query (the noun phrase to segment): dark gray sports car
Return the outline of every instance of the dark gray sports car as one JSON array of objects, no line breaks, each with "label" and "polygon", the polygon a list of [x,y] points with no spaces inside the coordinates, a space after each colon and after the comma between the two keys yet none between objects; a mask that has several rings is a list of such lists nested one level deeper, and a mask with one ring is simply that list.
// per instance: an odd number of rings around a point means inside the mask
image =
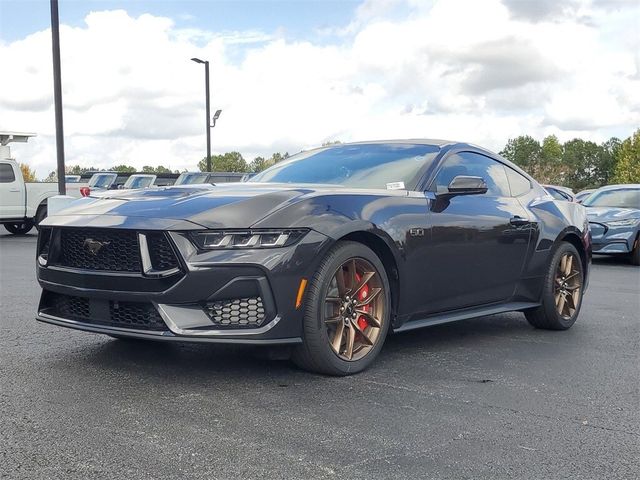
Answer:
[{"label": "dark gray sports car", "polygon": [[303,368],[339,376],[361,371],[378,355],[388,333],[507,311],[523,311],[531,324],[538,328],[568,329],[577,319],[587,282],[591,255],[589,230],[585,209],[578,204],[554,201],[540,185],[519,168],[495,154],[470,144],[425,140],[340,144],[303,152],[264,171],[246,183],[214,186],[204,185],[111,193],[103,198],[85,198],[43,222],[38,244],[37,275],[43,290],[37,318],[47,323],[123,338],[175,341],[292,345],[293,360]]}]

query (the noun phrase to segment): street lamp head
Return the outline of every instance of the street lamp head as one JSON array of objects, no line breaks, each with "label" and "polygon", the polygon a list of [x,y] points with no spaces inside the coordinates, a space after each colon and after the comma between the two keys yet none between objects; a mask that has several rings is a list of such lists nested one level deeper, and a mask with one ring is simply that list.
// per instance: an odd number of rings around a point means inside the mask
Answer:
[{"label": "street lamp head", "polygon": [[220,116],[222,110],[216,110],[216,112],[214,114],[213,119],[214,121],[218,119]]},{"label": "street lamp head", "polygon": [[203,64],[206,63],[206,62],[198,58],[194,58],[196,57],[192,58],[191,59],[191,60],[197,63]]}]

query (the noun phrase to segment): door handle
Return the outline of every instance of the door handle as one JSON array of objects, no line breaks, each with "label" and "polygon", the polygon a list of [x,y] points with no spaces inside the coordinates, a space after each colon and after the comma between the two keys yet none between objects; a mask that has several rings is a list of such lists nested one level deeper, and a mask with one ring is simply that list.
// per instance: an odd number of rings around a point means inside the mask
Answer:
[{"label": "door handle", "polygon": [[526,219],[517,215],[510,219],[510,224],[516,226],[520,226],[525,225],[530,223],[530,220]]},{"label": "door handle", "polygon": [[22,191],[19,189],[13,189],[8,191],[11,193],[18,193]]}]

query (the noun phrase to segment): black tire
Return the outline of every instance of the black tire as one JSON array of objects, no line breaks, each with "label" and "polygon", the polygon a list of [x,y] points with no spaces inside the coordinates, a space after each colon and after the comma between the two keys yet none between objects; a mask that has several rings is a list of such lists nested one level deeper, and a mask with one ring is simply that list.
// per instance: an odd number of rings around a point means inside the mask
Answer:
[{"label": "black tire", "polygon": [[[583,298],[584,276],[583,266],[580,255],[575,247],[570,243],[566,242],[562,242],[557,248],[554,253],[544,280],[543,290],[541,299],[542,301],[539,307],[525,311],[525,315],[529,323],[536,328],[554,330],[567,330],[574,324],[579,314]],[[556,305],[555,293],[556,277],[556,273],[563,256],[569,254],[573,255],[579,279],[579,298],[574,312],[569,316],[564,316],[560,314]]]},{"label": "black tire", "polygon": [[39,230],[39,226],[42,221],[47,217],[47,207],[46,203],[40,205],[37,210],[34,219],[35,223],[35,227]]},{"label": "black tire", "polygon": [[[348,241],[340,241],[332,248],[321,262],[307,289],[304,302],[303,337],[303,343],[293,349],[292,360],[296,365],[306,370],[323,374],[341,376],[353,374],[361,371],[368,367],[378,355],[382,347],[389,329],[391,304],[388,278],[382,262],[372,250],[360,243]],[[382,320],[380,330],[374,343],[369,350],[362,358],[351,360],[343,360],[331,347],[324,319],[323,307],[331,281],[338,268],[350,259],[364,259],[374,267],[381,281],[384,303]]]},{"label": "black tire", "polygon": [[6,230],[12,234],[17,235],[24,235],[28,233],[33,228],[34,224],[32,220],[28,219],[23,221],[14,223],[5,223],[4,226]]},{"label": "black tire", "polygon": [[640,233],[639,233],[635,240],[634,244],[634,248],[630,254],[630,262],[631,264],[636,266],[640,266]]}]

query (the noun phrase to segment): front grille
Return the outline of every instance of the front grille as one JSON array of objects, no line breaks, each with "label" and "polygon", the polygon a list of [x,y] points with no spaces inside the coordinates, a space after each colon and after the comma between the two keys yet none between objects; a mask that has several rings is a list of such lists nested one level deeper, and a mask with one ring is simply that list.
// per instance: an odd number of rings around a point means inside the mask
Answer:
[{"label": "front grille", "polygon": [[166,327],[156,308],[151,303],[135,302],[127,302],[109,301],[109,307],[111,322],[120,326],[138,329],[164,330]]},{"label": "front grille", "polygon": [[63,266],[81,269],[122,272],[141,272],[141,261],[136,231],[109,229],[81,228],[62,228],[60,235],[60,254],[56,264]]},{"label": "front grille", "polygon": [[73,320],[88,324],[109,326],[139,330],[160,331],[166,331],[167,327],[155,307],[150,302],[130,302],[95,299],[59,294],[49,291],[44,291],[40,309],[41,312],[65,319]]},{"label": "front grille", "polygon": [[52,301],[53,309],[57,312],[59,317],[82,321],[85,319],[90,318],[89,299],[81,297],[70,296],[54,294]]},{"label": "front grille", "polygon": [[214,324],[223,327],[233,327],[237,328],[250,327],[257,327],[261,325],[265,318],[265,311],[261,297],[251,297],[249,298],[240,298],[214,301],[205,305],[205,311]]},{"label": "front grille", "polygon": [[179,266],[177,258],[165,234],[163,233],[146,233],[148,247],[151,261],[154,270],[161,271],[170,270]]}]

